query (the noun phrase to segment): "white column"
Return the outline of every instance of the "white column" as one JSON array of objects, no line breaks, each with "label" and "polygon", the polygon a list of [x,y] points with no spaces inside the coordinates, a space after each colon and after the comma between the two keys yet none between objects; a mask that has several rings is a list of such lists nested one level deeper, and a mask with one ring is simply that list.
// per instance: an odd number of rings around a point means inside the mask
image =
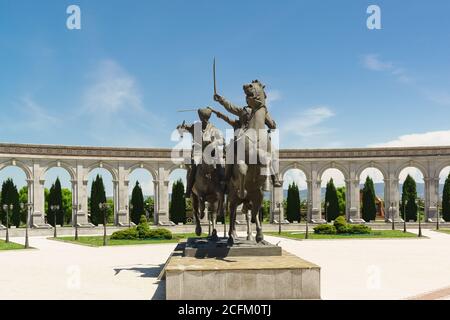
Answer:
[{"label": "white column", "polygon": [[425,221],[432,222],[436,222],[437,216],[437,206],[440,206],[439,199],[439,177],[435,178],[424,178],[425,186]]},{"label": "white column", "polygon": [[311,180],[307,180],[308,190],[308,200],[307,207],[308,209],[307,214],[309,222],[322,223],[326,221],[322,218],[321,193],[321,181],[316,172],[313,172]]},{"label": "white column", "polygon": [[354,177],[345,181],[346,185],[346,215],[347,221],[352,222],[364,222],[360,215],[360,191],[359,180]]},{"label": "white column", "polygon": [[124,226],[128,226],[129,224],[129,170],[126,170],[123,165],[119,165],[118,172],[118,180],[115,184],[115,221],[117,225]]},{"label": "white column", "polygon": [[75,203],[78,204],[77,217],[77,224],[80,226],[93,226],[89,223],[88,214],[88,202],[87,187],[88,183],[87,176],[85,180],[85,169],[82,164],[77,164],[76,169],[76,180],[73,184],[75,191],[75,195],[72,196],[75,197]]},{"label": "white column", "polygon": [[171,224],[169,217],[169,203],[168,184],[169,186],[168,172],[165,168],[161,167],[158,170],[158,180],[157,184],[158,188],[157,196],[156,200],[158,204],[158,212],[154,215],[157,216],[156,223],[160,225],[164,225]]},{"label": "white column", "polygon": [[38,163],[34,163],[32,169],[33,174],[32,181],[33,179],[32,188],[32,196],[33,210],[32,217],[33,227],[40,228],[45,227],[49,227],[49,225],[45,223],[45,203],[44,186],[45,180],[41,178],[43,171]]},{"label": "white column", "polygon": [[283,183],[281,180],[281,185],[280,187],[276,187],[272,186],[271,199],[271,217],[270,219],[271,223],[279,223],[280,219],[283,223],[285,219],[283,208],[283,202],[284,198],[283,187],[282,188]]},{"label": "white column", "polygon": [[392,219],[395,219],[395,221],[403,221],[400,217],[399,206],[400,201],[399,186],[399,179],[395,177],[391,174],[389,174],[389,178],[384,178],[385,188],[385,196],[384,194],[385,202],[385,220],[388,222],[392,222]]}]

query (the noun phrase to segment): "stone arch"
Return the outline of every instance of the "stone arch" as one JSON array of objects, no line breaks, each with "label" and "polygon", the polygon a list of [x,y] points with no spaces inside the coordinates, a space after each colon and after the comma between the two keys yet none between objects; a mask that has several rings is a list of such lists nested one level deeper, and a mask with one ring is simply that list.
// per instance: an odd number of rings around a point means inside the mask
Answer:
[{"label": "stone arch", "polygon": [[33,174],[30,168],[24,163],[20,161],[13,159],[11,159],[0,164],[0,170],[10,166],[17,167],[18,167],[24,171],[25,175],[28,180],[32,180],[33,178]]},{"label": "stone arch", "polygon": [[111,174],[113,181],[118,181],[118,173],[116,169],[111,165],[100,161],[101,162],[97,162],[87,167],[86,175],[83,180],[87,180],[89,173],[95,169],[100,168],[106,169]]},{"label": "stone arch", "polygon": [[413,167],[418,169],[422,174],[424,180],[428,178],[428,173],[425,167],[420,163],[416,161],[408,161],[399,166],[395,171],[395,178],[397,178],[398,179],[401,172],[405,169],[409,167]]},{"label": "stone arch", "polygon": [[183,164],[172,164],[169,168],[168,166],[167,173],[167,178],[170,177],[170,176],[174,171],[178,169],[182,169],[187,170],[187,165],[186,165],[182,163]]},{"label": "stone arch", "polygon": [[356,172],[356,179],[360,180],[360,176],[364,170],[371,168],[374,168],[379,170],[382,174],[384,179],[386,179],[389,177],[388,172],[384,166],[379,163],[375,162],[368,162],[363,164],[359,167],[358,168]]},{"label": "stone arch", "polygon": [[322,178],[322,177],[325,171],[329,169],[338,169],[343,175],[345,180],[348,180],[350,176],[349,172],[347,168],[341,164],[334,162],[330,162],[320,168],[318,172],[318,178],[321,182]]},{"label": "stone arch", "polygon": [[129,173],[127,174],[131,175],[136,169],[143,169],[147,170],[150,174],[152,176],[153,180],[157,180],[158,176],[157,168],[156,170],[154,167],[141,163],[137,164],[135,164],[129,167],[128,166]]},{"label": "stone arch", "polygon": [[310,180],[310,172],[305,166],[298,162],[293,162],[282,168],[280,168],[280,177],[283,178],[286,173],[290,170],[293,169],[297,169],[301,171],[305,174],[307,180]]},{"label": "stone arch", "polygon": [[70,165],[64,162],[59,161],[55,161],[48,163],[44,171],[43,169],[42,175],[40,178],[42,181],[46,175],[48,171],[54,168],[62,168],[66,170],[69,174],[70,177],[72,181],[76,180],[76,173],[73,167]]},{"label": "stone arch", "polygon": [[[434,178],[440,179],[440,175],[443,170],[447,167],[450,167],[450,161],[447,161],[440,163],[438,167],[437,165],[436,171],[434,173]],[[432,178],[431,176],[430,178]]]}]

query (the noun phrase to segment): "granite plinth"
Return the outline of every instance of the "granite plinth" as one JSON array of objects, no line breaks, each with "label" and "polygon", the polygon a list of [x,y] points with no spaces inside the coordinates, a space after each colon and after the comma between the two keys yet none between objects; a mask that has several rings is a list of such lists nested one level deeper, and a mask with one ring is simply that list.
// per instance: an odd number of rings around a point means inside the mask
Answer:
[{"label": "granite plinth", "polygon": [[258,243],[254,240],[248,240],[239,238],[233,245],[228,245],[228,238],[219,238],[215,240],[209,238],[189,238],[186,243],[184,249],[184,256],[202,258],[244,256],[281,256],[282,251],[281,247],[271,244],[265,241]]},{"label": "granite plinth", "polygon": [[166,300],[240,300],[245,299],[249,300],[272,299],[320,299],[320,267],[285,251],[276,256],[233,256],[210,258],[201,258],[185,256],[183,252],[186,244],[180,243],[167,261],[163,271],[166,282]]}]

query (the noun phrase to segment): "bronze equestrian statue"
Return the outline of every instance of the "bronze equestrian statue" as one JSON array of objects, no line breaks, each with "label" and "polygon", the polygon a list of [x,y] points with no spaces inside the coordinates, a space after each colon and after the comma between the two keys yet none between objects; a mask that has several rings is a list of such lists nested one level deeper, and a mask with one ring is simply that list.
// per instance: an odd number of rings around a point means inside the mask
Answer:
[{"label": "bronze equestrian statue", "polygon": [[235,224],[237,207],[241,204],[245,204],[251,206],[252,217],[256,223],[256,241],[260,243],[263,239],[262,226],[259,216],[259,213],[263,199],[263,188],[269,171],[274,185],[280,185],[271,163],[272,154],[270,143],[270,137],[268,132],[266,126],[270,129],[276,129],[276,125],[269,115],[266,105],[266,95],[264,90],[265,86],[256,79],[249,84],[245,84],[243,87],[246,98],[247,106],[242,108],[234,105],[218,94],[214,93],[214,100],[224,106],[226,110],[242,119],[248,118],[246,126],[235,138],[234,146],[237,145],[237,151],[232,168],[231,177],[228,183],[228,199],[230,203],[230,218],[229,237],[228,241],[231,246],[237,239]]},{"label": "bronze equestrian statue", "polygon": [[[184,123],[176,128],[180,131],[187,131],[193,136],[193,144],[191,158],[191,165],[188,167],[186,195],[191,197],[196,226],[195,231],[199,237],[202,232],[200,221],[204,216],[205,212],[205,208],[208,210],[209,220],[212,225],[212,232],[211,237],[216,240],[217,238],[216,222],[218,214],[223,214],[224,198],[223,175],[223,171],[220,147],[223,146],[223,138],[221,132],[209,121],[211,114],[211,110],[207,108],[202,109],[198,109],[198,114],[201,121],[188,125]],[[208,204],[208,208],[206,208],[206,201]]]}]

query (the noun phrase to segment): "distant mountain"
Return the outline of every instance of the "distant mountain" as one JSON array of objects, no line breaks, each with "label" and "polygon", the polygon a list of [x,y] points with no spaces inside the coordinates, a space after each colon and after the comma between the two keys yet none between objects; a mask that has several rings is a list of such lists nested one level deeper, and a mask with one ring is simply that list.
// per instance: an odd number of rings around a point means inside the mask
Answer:
[{"label": "distant mountain", "polygon": [[[384,183],[374,183],[374,186],[376,195],[380,197],[380,198],[384,198]],[[424,192],[425,185],[422,183],[416,183],[416,187],[418,196],[420,198],[424,198]],[[300,198],[302,201],[306,199],[307,199],[307,191],[305,188],[304,190],[300,190]],[[324,200],[326,188],[321,188],[321,199]],[[442,193],[444,184],[440,184],[439,188],[441,195]],[[286,200],[287,196],[287,190],[283,190],[284,197]],[[400,196],[401,194],[402,186],[404,185],[400,184]],[[362,189],[364,185],[362,184],[361,183],[360,187],[362,191]]]}]

